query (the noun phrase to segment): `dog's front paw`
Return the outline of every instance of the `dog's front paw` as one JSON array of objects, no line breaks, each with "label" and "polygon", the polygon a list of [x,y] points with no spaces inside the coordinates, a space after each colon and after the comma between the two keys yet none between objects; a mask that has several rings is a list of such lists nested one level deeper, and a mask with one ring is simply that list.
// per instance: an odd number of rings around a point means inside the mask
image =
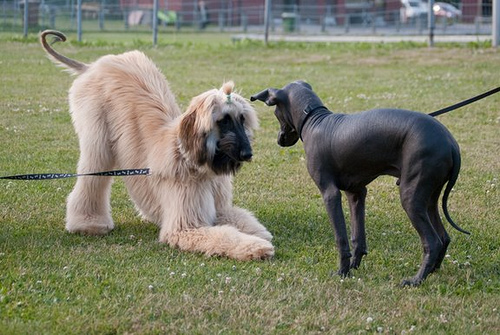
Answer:
[{"label": "dog's front paw", "polygon": [[351,254],[350,253],[346,253],[346,254],[343,258],[342,256],[339,265],[339,269],[336,273],[342,277],[346,277],[349,275],[350,269],[351,268],[350,265]]},{"label": "dog's front paw", "polygon": [[243,240],[231,253],[230,257],[240,260],[246,261],[249,260],[263,260],[271,258],[274,254],[274,247],[269,241],[253,236],[249,236],[249,238]]},{"label": "dog's front paw", "polygon": [[350,269],[358,269],[361,263],[362,259],[363,256],[367,254],[368,253],[364,252],[362,253],[355,253],[351,260],[350,267]]},{"label": "dog's front paw", "polygon": [[350,268],[351,269],[358,269],[360,265],[361,261],[361,259],[357,260],[358,259],[354,259],[351,261]]},{"label": "dog's front paw", "polygon": [[77,216],[75,217],[67,218],[66,225],[66,230],[71,233],[79,233],[89,235],[104,235],[110,232],[114,227],[113,220],[109,217],[81,217]]},{"label": "dog's front paw", "polygon": [[338,275],[342,278],[344,278],[349,277],[350,273],[350,271],[347,271],[339,269],[336,274]]},{"label": "dog's front paw", "polygon": [[340,267],[338,271],[337,270],[337,275],[338,275],[343,278],[348,277],[350,274],[350,268],[349,259],[347,259],[347,264],[346,262],[342,262],[340,263]]},{"label": "dog's front paw", "polygon": [[412,278],[403,280],[400,285],[403,287],[415,287],[420,285],[423,281],[423,279],[419,277],[414,277]]}]

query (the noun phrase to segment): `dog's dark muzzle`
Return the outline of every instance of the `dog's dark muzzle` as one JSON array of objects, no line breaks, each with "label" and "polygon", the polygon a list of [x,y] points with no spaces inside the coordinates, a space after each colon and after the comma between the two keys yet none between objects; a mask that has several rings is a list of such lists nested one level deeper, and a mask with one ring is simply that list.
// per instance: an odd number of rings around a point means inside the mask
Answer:
[{"label": "dog's dark muzzle", "polygon": [[218,142],[218,149],[234,161],[242,162],[243,161],[251,161],[253,154],[251,146],[249,141],[243,131],[243,135],[238,137],[238,135],[234,133],[230,133],[228,134]]},{"label": "dog's dark muzzle", "polygon": [[284,131],[280,130],[278,134],[278,137],[277,144],[283,147],[293,146],[299,140],[299,136],[297,132],[294,130],[288,131]]},{"label": "dog's dark muzzle", "polygon": [[240,152],[239,159],[241,161],[251,161],[253,156],[253,153],[251,147],[247,147],[249,148],[243,148]]}]

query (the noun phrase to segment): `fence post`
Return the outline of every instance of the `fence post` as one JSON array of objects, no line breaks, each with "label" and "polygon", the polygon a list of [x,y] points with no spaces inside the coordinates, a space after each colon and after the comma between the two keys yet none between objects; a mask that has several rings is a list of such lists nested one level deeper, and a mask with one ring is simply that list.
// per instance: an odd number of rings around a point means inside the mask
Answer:
[{"label": "fence post", "polygon": [[41,27],[42,31],[46,29],[45,18],[46,18],[45,15],[46,10],[44,9],[46,8],[45,1],[43,0],[41,0],[40,5],[40,9],[43,9],[40,11],[41,19]]},{"label": "fence post", "polygon": [[294,26],[294,30],[295,32],[299,32],[300,30],[300,18],[299,7],[298,5],[294,5],[294,9],[293,12],[295,15]]},{"label": "fence post", "polygon": [[395,13],[396,27],[396,31],[399,33],[401,29],[401,12],[399,11]]},{"label": "fence post", "polygon": [[349,32],[350,24],[350,14],[345,14],[345,19],[344,17],[345,23],[344,21],[345,28],[344,26],[345,33],[348,33]]},{"label": "fence post", "polygon": [[27,37],[28,33],[29,15],[29,2],[30,1],[26,0],[24,2],[24,9],[23,32],[24,37]]},{"label": "fence post", "polygon": [[126,6],[123,11],[124,25],[125,30],[128,30],[129,28],[128,15],[129,17],[129,10]]},{"label": "fence post", "polygon": [[492,46],[496,48],[500,46],[500,0],[493,0],[492,4],[493,8],[492,13]]},{"label": "fence post", "polygon": [[153,46],[155,46],[157,45],[158,33],[158,0],[154,0],[153,3],[153,11],[152,15],[153,15],[152,21],[153,39]]},{"label": "fence post", "polygon": [[218,21],[219,29],[221,32],[224,31],[224,23],[225,25],[224,18],[224,13],[221,11],[219,11],[218,16]]},{"label": "fence post", "polygon": [[175,24],[176,31],[180,31],[182,22],[182,14],[179,14],[178,12]]},{"label": "fence post", "polygon": [[242,13],[241,16],[241,23],[243,28],[243,32],[245,32],[246,33],[248,29],[248,17],[246,13]]},{"label": "fence post", "polygon": [[372,12],[371,22],[372,28],[372,34],[375,34],[376,32],[376,21],[378,14],[377,10],[376,10]]},{"label": "fence post", "polygon": [[428,46],[433,48],[434,44],[434,34],[435,24],[434,20],[435,18],[433,10],[434,4],[434,0],[429,0],[428,3],[428,21],[429,37]]},{"label": "fence post", "polygon": [[105,0],[101,0],[101,3],[99,11],[99,28],[100,30],[104,30],[105,8],[105,4],[106,6]]},{"label": "fence post", "polygon": [[269,29],[270,13],[271,5],[271,0],[265,0],[264,18],[265,32],[265,44],[267,47],[268,43]]},{"label": "fence post", "polygon": [[82,41],[82,0],[78,0],[77,3],[77,41],[80,42]]}]

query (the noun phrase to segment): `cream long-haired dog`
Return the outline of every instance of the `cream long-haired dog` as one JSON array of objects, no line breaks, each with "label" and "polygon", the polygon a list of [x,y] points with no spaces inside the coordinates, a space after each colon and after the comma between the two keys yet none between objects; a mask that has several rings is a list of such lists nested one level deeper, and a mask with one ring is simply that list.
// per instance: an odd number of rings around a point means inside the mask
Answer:
[{"label": "cream long-haired dog", "polygon": [[[129,193],[142,217],[160,226],[159,241],[184,250],[201,252],[207,255],[221,255],[240,260],[263,259],[273,256],[272,235],[251,213],[232,204],[232,176],[244,162],[252,158],[251,137],[258,123],[255,111],[247,101],[233,91],[233,82],[225,83],[220,90],[214,89],[193,98],[186,112],[182,114],[164,76],[149,58],[137,50],[117,55],[107,55],[90,64],[81,63],[59,54],[46,41],[47,35],[54,35],[56,40],[66,41],[65,34],[51,30],[40,33],[41,44],[52,60],[77,76],[69,92],[70,111],[80,147],[79,173],[109,170],[115,168],[133,168],[150,167],[152,175],[123,177]],[[106,234],[114,228],[110,206],[111,177],[80,177],[67,200],[66,229],[70,232],[98,235]]]}]

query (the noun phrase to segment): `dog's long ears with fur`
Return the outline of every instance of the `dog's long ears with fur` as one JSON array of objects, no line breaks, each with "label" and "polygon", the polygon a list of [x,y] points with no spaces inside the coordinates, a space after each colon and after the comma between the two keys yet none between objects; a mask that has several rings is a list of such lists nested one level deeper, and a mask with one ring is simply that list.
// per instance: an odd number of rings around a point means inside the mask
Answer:
[{"label": "dog's long ears with fur", "polygon": [[279,94],[280,90],[273,88],[268,88],[252,96],[251,96],[250,100],[253,101],[258,100],[264,102],[267,106],[272,106],[276,105],[279,101]]},{"label": "dog's long ears with fur", "polygon": [[208,91],[193,98],[190,103],[186,111],[183,115],[179,124],[179,138],[187,154],[200,165],[205,163],[209,157],[214,155],[214,152],[209,152],[205,146],[205,143],[208,135],[213,126],[212,122],[212,112],[219,109],[217,95],[218,90],[214,90]]},{"label": "dog's long ears with fur", "polygon": [[59,53],[53,49],[46,39],[47,36],[50,35],[54,36],[54,42],[62,41],[66,41],[66,36],[62,33],[58,31],[52,30],[44,30],[40,35],[40,41],[42,46],[49,56],[51,60],[59,65],[66,67],[69,72],[75,74],[80,74],[86,71],[88,67],[88,65],[84,63],[71,59]]}]

